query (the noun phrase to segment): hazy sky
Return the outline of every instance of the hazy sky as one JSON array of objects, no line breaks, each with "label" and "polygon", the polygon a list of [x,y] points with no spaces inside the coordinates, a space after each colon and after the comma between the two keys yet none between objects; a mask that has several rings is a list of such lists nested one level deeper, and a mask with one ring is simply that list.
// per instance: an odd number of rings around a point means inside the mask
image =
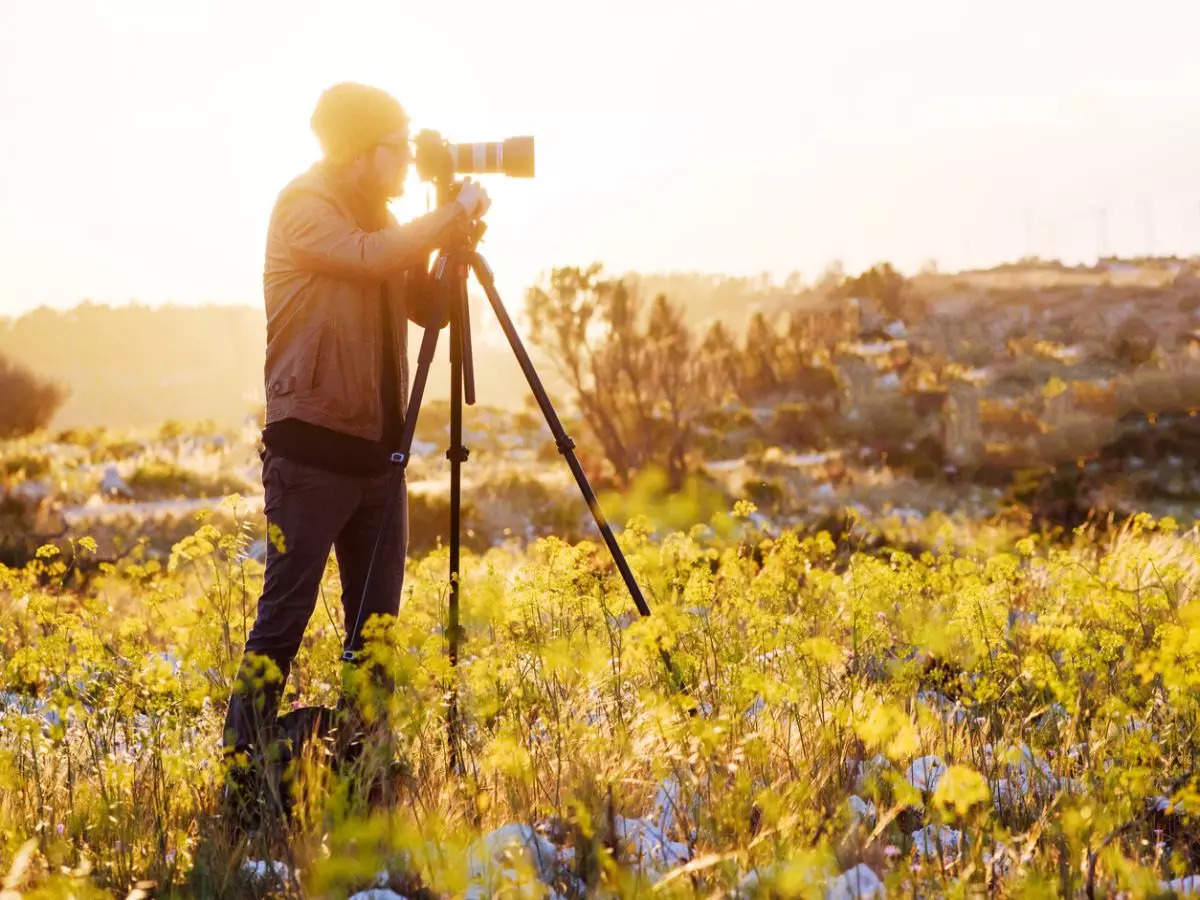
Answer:
[{"label": "hazy sky", "polygon": [[[266,218],[278,189],[318,155],[307,121],[320,90],[339,80],[361,80],[388,89],[406,104],[416,128],[437,127],[453,141],[536,135],[538,175],[533,181],[490,181],[494,204],[485,250],[513,307],[540,269],[600,259],[612,270],[817,273],[834,258],[853,270],[885,258],[911,270],[932,257],[945,269],[1012,259],[1031,252],[1083,261],[1101,252],[1193,253],[1200,245],[1200,5],[1196,2],[906,0],[902,2],[518,2],[161,2],[0,0],[0,314],[90,297],[105,301],[259,302]],[[426,190],[414,182],[398,213],[423,210]]]}]

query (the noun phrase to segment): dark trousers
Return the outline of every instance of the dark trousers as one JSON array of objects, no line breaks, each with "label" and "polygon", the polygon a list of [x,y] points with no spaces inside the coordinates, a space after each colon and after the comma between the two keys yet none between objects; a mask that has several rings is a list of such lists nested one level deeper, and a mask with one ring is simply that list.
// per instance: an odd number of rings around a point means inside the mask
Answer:
[{"label": "dark trousers", "polygon": [[[286,678],[316,604],[320,584],[331,547],[335,550],[340,572],[345,635],[351,633],[362,612],[357,637],[350,649],[362,648],[362,627],[373,614],[397,614],[403,581],[408,532],[406,486],[403,473],[363,476],[334,473],[278,456],[267,449],[263,457],[263,478],[268,534],[264,589],[259,601],[256,619],[246,643],[241,672],[227,711],[224,739],[226,747],[247,749],[272,729]],[[254,655],[268,657],[278,668],[282,678],[271,680],[254,677]],[[382,526],[382,537],[364,598],[364,589],[373,549]],[[389,521],[385,521],[389,492],[396,492]]]}]

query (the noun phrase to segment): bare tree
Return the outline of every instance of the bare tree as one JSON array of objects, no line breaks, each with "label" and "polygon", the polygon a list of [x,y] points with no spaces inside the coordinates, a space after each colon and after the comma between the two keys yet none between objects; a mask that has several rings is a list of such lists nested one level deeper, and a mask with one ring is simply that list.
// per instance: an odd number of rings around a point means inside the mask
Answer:
[{"label": "bare tree", "polygon": [[706,392],[719,406],[733,399],[746,400],[742,395],[742,354],[729,328],[721,320],[716,320],[709,326],[700,344],[701,374]]},{"label": "bare tree", "polygon": [[762,313],[758,311],[751,319],[747,328],[743,358],[743,397],[749,399],[769,395],[779,389],[783,367],[782,342],[774,327]]},{"label": "bare tree", "polygon": [[582,417],[601,445],[619,481],[626,485],[638,470],[653,463],[666,469],[671,487],[679,487],[686,472],[686,460],[697,416],[712,402],[714,378],[706,368],[679,306],[660,294],[647,306],[642,297],[619,279],[603,279],[598,262],[586,268],[572,267],[553,269],[546,284],[529,289],[526,299],[533,340],[546,350],[574,392]]}]

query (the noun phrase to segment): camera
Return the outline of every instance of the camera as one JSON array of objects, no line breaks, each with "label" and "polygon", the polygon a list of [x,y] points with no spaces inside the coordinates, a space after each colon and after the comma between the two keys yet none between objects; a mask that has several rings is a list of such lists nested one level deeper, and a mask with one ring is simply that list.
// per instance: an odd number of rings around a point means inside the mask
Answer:
[{"label": "camera", "polygon": [[534,177],[534,138],[530,136],[514,137],[502,141],[475,143],[449,143],[436,130],[424,129],[415,138],[415,163],[420,179],[447,186],[456,174],[502,174],[512,177]]}]

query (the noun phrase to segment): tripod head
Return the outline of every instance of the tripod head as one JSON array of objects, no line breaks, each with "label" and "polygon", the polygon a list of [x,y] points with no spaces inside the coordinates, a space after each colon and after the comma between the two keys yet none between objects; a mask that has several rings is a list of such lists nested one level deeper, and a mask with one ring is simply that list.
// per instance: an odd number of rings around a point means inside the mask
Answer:
[{"label": "tripod head", "polygon": [[[461,229],[461,234],[456,236],[456,240],[441,252],[462,253],[470,254],[474,251],[476,246],[483,237],[487,229],[487,223],[481,219],[473,218]],[[462,187],[462,182],[453,182],[451,197],[456,197],[458,190]]]},{"label": "tripod head", "polygon": [[[450,348],[452,368],[461,371],[463,401],[468,405],[474,405],[476,399],[470,319],[467,285],[469,271],[476,256],[476,246],[488,227],[481,219],[471,219],[452,240],[440,249],[430,274],[434,292],[446,303],[450,313]],[[462,184],[457,182],[453,184],[456,191]]]}]

